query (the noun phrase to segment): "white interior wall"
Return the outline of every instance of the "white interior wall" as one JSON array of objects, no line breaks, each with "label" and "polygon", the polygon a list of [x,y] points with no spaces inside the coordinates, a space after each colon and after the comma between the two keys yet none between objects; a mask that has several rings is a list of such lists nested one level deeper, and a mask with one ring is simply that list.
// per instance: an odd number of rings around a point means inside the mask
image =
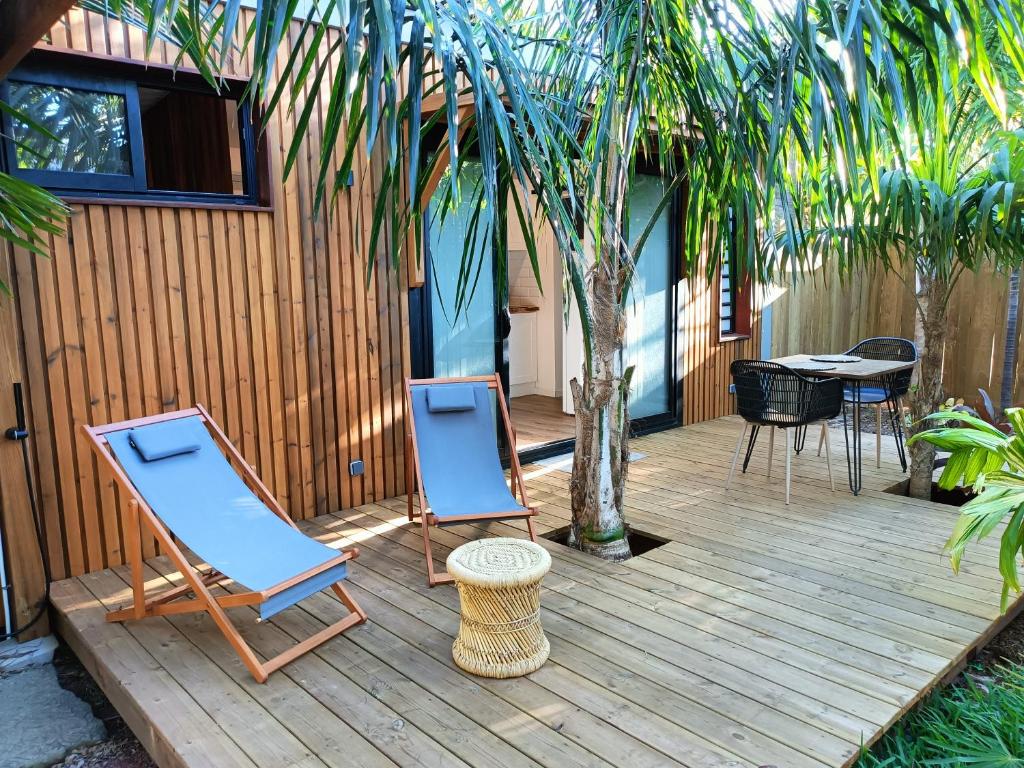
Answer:
[{"label": "white interior wall", "polygon": [[532,394],[560,398],[562,390],[562,350],[563,336],[560,257],[555,239],[546,221],[535,220],[538,262],[542,286],[538,288],[517,216],[509,216],[509,302],[511,307],[526,305],[538,308],[535,312],[512,313],[512,330],[509,338],[511,397]]}]

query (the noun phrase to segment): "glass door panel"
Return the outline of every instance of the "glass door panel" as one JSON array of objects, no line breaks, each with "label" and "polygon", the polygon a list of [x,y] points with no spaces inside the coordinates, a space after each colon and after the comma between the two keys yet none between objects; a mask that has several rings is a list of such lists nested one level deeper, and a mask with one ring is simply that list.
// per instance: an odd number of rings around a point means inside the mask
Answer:
[{"label": "glass door panel", "polygon": [[[465,245],[469,238],[473,209],[470,203],[463,201],[456,210],[448,210],[442,219],[440,196],[436,194],[427,213],[427,243],[429,259],[430,308],[432,338],[433,375],[437,377],[454,377],[491,374],[496,370],[496,335],[498,315],[495,286],[493,252],[482,243],[477,243],[472,266],[471,295],[456,312],[459,278]],[[478,183],[482,175],[480,163],[466,162],[460,173],[460,185],[469,190]]]},{"label": "glass door panel", "polygon": [[[625,364],[635,366],[632,378],[629,411],[632,420],[671,412],[671,381],[670,334],[675,332],[671,314],[672,296],[673,251],[670,222],[672,206],[668,205],[662,210],[638,260],[637,270],[630,288],[626,322]],[[664,195],[667,184],[662,177],[637,173],[633,178],[630,202],[629,236],[632,240],[641,233]]]}]

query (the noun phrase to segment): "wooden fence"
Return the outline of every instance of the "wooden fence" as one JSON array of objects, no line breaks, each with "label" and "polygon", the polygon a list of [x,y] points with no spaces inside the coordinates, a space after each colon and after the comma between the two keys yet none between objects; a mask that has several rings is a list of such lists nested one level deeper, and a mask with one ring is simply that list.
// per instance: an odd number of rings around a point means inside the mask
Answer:
[{"label": "wooden fence", "polygon": [[[893,335],[914,338],[915,308],[913,293],[897,275],[865,270],[841,282],[834,274],[827,279],[819,272],[792,285],[776,287],[769,295],[768,303],[771,308],[771,356],[813,351],[843,352],[860,339],[872,336]],[[943,377],[946,396],[963,398],[973,404],[978,397],[978,388],[984,388],[997,400],[1002,382],[1009,277],[1006,273],[985,270],[977,274],[965,273],[956,286],[950,303],[946,346],[944,352]],[[1021,362],[1019,358],[1013,384],[1013,403],[1024,403],[1024,384],[1021,380]]]}]

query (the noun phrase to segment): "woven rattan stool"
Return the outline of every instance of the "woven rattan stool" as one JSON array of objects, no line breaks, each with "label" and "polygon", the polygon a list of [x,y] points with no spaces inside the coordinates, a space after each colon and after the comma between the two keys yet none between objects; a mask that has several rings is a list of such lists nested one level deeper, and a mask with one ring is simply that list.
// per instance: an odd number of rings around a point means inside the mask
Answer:
[{"label": "woven rattan stool", "polygon": [[525,675],[539,668],[548,658],[550,647],[540,624],[540,585],[551,564],[550,554],[539,545],[526,540],[507,538],[489,538],[471,542],[455,549],[447,559],[447,568],[459,590],[461,606],[461,622],[458,635],[453,645],[453,658],[459,667],[473,674],[495,678],[507,678]]}]

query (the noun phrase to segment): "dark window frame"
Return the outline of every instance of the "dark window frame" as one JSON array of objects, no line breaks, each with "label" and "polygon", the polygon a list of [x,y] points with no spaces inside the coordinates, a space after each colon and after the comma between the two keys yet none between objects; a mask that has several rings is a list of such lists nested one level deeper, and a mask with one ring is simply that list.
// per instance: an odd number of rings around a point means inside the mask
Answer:
[{"label": "dark window frame", "polygon": [[[97,76],[63,73],[58,76],[41,68],[24,65],[12,71],[0,86],[0,100],[12,105],[10,94],[10,81],[75,90],[114,94],[124,98],[126,129],[128,141],[130,172],[125,174],[24,169],[17,166],[16,145],[11,137],[3,141],[7,166],[13,175],[49,189],[65,189],[79,191],[115,192],[138,193],[140,185],[145,188],[146,174],[142,142],[142,129],[137,90],[130,81]],[[12,117],[4,113],[3,132],[7,137],[13,136]]]},{"label": "dark window frame", "polygon": [[[717,283],[718,289],[718,335],[720,341],[745,340],[751,336],[751,283],[749,273],[744,273],[741,280],[736,261],[739,233],[735,216],[730,208],[728,225],[729,230],[726,236],[726,247],[723,260],[719,266]],[[722,311],[724,297],[728,291],[730,314],[724,315]]]},{"label": "dark window frame", "polygon": [[[14,140],[0,136],[0,164],[11,174],[42,186],[58,195],[75,201],[108,199],[113,202],[194,205],[206,207],[269,207],[269,160],[265,137],[257,130],[252,104],[241,98],[246,84],[238,80],[225,81],[222,93],[215,93],[198,74],[159,67],[147,67],[132,61],[36,50],[0,83],[0,99],[9,102],[9,80],[77,89],[124,94],[132,173],[127,175],[61,171],[42,171],[17,168]],[[138,91],[140,87],[217,96],[237,103],[243,194],[151,189],[147,186],[145,155]],[[0,115],[0,126],[8,137],[11,133],[10,115]],[[84,74],[75,73],[72,68],[80,68]]]}]

